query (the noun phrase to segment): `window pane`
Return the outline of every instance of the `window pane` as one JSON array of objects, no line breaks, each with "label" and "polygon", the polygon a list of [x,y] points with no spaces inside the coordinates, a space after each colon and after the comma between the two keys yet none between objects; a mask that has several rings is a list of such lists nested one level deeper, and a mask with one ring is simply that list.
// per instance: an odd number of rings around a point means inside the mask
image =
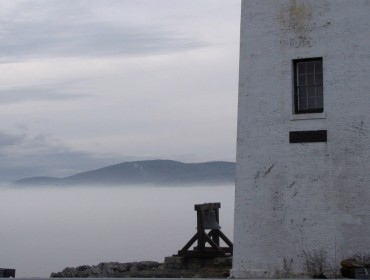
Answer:
[{"label": "window pane", "polygon": [[314,62],[307,62],[306,69],[306,73],[314,73]]},{"label": "window pane", "polygon": [[313,87],[307,87],[307,91],[308,91],[307,95],[309,95],[306,97],[311,98],[315,98],[316,96],[315,91],[315,87],[311,86]]},{"label": "window pane", "polygon": [[303,110],[307,109],[307,98],[299,98],[299,110]]},{"label": "window pane", "polygon": [[316,97],[323,97],[323,87],[321,86],[316,86]]},{"label": "window pane", "polygon": [[314,74],[307,74],[307,85],[314,85]]},{"label": "window pane", "polygon": [[322,73],[316,73],[315,76],[315,84],[318,85],[323,84],[323,77]]},{"label": "window pane", "polygon": [[305,67],[305,63],[301,62],[302,63],[298,63],[297,67],[298,65],[298,74],[302,74],[306,73]]},{"label": "window pane", "polygon": [[323,72],[322,61],[316,61],[315,64],[315,72],[317,73],[321,73]]},{"label": "window pane", "polygon": [[318,96],[316,99],[316,104],[317,108],[318,108],[322,109],[323,107],[323,97],[322,96]]},{"label": "window pane", "polygon": [[303,86],[307,84],[306,81],[306,76],[305,74],[303,75],[299,75],[298,78],[298,86]]},{"label": "window pane", "polygon": [[305,87],[302,87],[298,88],[298,98],[307,98],[307,89]]},{"label": "window pane", "polygon": [[316,104],[315,100],[316,101],[315,97],[310,98],[306,99],[308,100],[308,106],[307,104],[308,109],[314,109],[316,108]]}]

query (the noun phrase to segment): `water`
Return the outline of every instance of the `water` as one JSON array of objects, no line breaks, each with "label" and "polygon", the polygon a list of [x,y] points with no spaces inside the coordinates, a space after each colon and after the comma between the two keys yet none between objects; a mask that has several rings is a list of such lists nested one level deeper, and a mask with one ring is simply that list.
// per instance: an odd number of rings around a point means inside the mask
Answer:
[{"label": "water", "polygon": [[126,187],[122,188],[102,186],[102,187],[37,188],[15,189],[0,187],[1,202],[0,207],[0,267],[17,269],[16,277],[49,277],[50,273],[59,271],[68,266],[89,265],[112,261],[124,262],[150,260],[163,262],[164,257],[177,253],[195,233],[196,215],[193,205],[208,202],[221,202],[220,221],[223,232],[232,240],[233,226],[234,186],[211,187]]}]

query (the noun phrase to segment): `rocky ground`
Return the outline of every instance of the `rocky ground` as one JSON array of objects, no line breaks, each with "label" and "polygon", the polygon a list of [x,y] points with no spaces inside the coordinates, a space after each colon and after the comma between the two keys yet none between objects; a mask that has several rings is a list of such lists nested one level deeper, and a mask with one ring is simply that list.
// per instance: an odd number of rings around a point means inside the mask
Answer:
[{"label": "rocky ground", "polygon": [[132,278],[225,278],[229,276],[229,271],[231,268],[231,258],[199,259],[192,258],[191,260],[180,257],[166,257],[164,263],[149,261],[124,263],[112,262],[101,263],[93,266],[85,265],[74,267],[68,267],[61,271],[51,274],[50,278],[119,278],[129,277]]}]

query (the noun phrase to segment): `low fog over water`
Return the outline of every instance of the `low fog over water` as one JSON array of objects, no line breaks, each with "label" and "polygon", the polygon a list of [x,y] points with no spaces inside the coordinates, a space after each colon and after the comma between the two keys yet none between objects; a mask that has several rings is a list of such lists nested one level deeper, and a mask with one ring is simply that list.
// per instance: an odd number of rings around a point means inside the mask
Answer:
[{"label": "low fog over water", "polygon": [[51,272],[57,272],[68,266],[89,265],[112,261],[124,262],[150,260],[163,261],[164,257],[177,253],[196,232],[196,214],[193,205],[208,202],[221,202],[220,221],[223,232],[232,240],[234,196],[234,185],[219,187],[111,187],[103,186],[99,187],[33,188],[0,187],[0,218],[1,224],[0,239],[1,243],[0,258],[0,267],[15,268],[17,277],[48,277]]}]

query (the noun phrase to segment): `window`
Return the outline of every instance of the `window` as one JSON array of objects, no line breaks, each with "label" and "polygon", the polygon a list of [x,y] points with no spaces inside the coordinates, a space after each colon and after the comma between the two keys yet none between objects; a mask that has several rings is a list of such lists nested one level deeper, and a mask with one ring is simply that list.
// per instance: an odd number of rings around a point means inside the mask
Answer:
[{"label": "window", "polygon": [[311,113],[319,113],[323,112],[323,65],[322,58],[311,58],[313,59],[293,60],[294,72],[294,110],[296,114]]}]

